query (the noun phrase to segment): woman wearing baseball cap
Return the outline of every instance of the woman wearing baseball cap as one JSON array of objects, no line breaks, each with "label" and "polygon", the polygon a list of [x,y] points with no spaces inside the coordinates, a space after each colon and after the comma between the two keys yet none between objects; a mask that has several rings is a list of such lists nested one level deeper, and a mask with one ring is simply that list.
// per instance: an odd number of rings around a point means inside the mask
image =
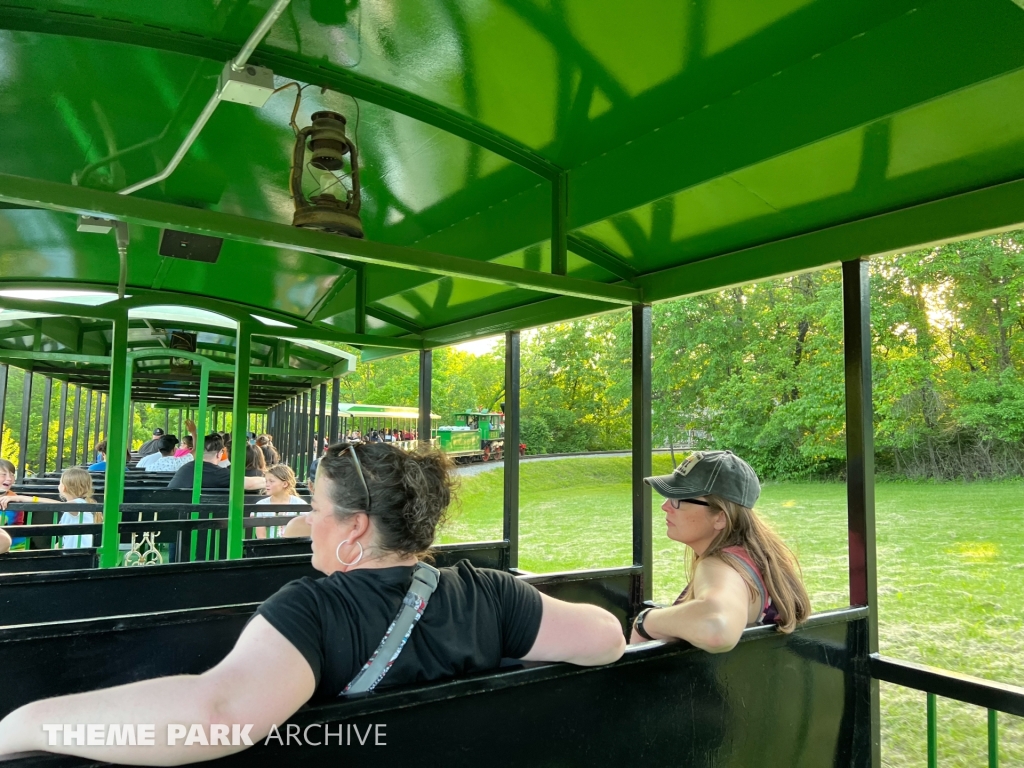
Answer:
[{"label": "woman wearing baseball cap", "polygon": [[645,478],[645,482],[667,499],[661,508],[666,512],[667,536],[690,547],[689,583],[671,606],[645,609],[635,619],[631,641],[682,639],[712,653],[729,651],[738,643],[744,627],[773,623],[783,632],[790,632],[810,615],[810,602],[802,581],[799,565],[791,550],[761,521],[752,509],[761,491],[756,474],[747,463],[727,450],[691,453],[671,474]]}]

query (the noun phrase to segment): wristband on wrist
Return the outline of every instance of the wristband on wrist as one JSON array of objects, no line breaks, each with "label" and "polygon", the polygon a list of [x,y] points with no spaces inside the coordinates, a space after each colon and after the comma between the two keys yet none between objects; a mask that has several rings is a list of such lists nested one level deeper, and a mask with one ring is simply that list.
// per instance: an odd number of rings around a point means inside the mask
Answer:
[{"label": "wristband on wrist", "polygon": [[647,640],[656,640],[644,628],[644,622],[649,612],[653,610],[653,607],[649,607],[640,612],[637,616],[634,623],[633,628],[639,635]]}]

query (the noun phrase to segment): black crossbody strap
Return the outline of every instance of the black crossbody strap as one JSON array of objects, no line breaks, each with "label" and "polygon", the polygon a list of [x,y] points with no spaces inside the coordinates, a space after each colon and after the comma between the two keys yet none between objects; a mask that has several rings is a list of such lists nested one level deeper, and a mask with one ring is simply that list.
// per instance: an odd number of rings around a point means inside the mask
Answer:
[{"label": "black crossbody strap", "polygon": [[386,632],[379,646],[360,670],[339,695],[350,695],[372,691],[381,681],[402,652],[408,639],[426,607],[430,597],[438,585],[439,571],[431,566],[421,562],[414,569],[412,583],[408,592],[403,599],[402,606]]}]

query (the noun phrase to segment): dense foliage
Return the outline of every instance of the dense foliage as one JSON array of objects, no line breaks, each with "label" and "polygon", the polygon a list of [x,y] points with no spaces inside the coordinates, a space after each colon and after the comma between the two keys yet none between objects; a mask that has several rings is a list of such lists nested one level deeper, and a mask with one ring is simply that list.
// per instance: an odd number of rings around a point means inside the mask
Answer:
[{"label": "dense foliage", "polygon": [[[1021,476],[1024,472],[1024,232],[1010,232],[897,256],[878,257],[871,262],[874,396],[878,469],[893,476],[940,479]],[[765,478],[842,476],[845,466],[841,274],[836,268],[726,289],[653,307],[653,420],[655,445],[674,448],[725,446],[748,458]],[[617,312],[525,332],[522,338],[522,437],[531,454],[627,448],[630,434],[630,313]],[[453,347],[434,351],[433,411],[450,425],[452,413],[472,408],[498,408],[503,400],[503,349],[499,342],[493,351],[479,356]],[[417,356],[407,355],[362,365],[342,380],[344,401],[414,406],[417,398]],[[5,457],[13,451],[20,417],[21,372],[11,368],[3,444]],[[163,421],[146,406],[138,406],[133,434],[135,445],[147,438],[151,420]],[[58,389],[55,385],[49,453],[54,453]],[[41,386],[33,391],[34,421],[41,410]],[[39,445],[40,424],[31,423],[30,445]]]},{"label": "dense foliage", "polygon": [[[874,395],[878,468],[884,473],[913,478],[974,478],[1024,475],[1024,312],[1024,232],[1010,232],[902,255],[876,258],[871,262]],[[655,445],[675,447],[727,447],[749,458],[765,477],[841,477],[845,462],[841,277],[839,269],[829,269],[677,300],[654,307],[653,418]],[[627,311],[542,328],[524,335],[522,366],[523,439],[532,453],[626,448],[629,443],[630,387],[630,319]],[[478,357],[451,348],[435,354],[435,411],[443,416],[463,408],[494,405],[501,400],[501,348]],[[417,361],[411,356],[364,366],[349,381],[355,397],[369,401],[415,403]]]}]

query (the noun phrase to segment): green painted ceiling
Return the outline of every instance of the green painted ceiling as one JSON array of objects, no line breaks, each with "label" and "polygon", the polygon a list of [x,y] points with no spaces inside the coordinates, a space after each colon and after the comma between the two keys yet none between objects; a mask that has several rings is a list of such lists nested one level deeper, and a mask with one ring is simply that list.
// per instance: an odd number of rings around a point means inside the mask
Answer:
[{"label": "green painted ceiling", "polygon": [[[544,272],[551,270],[551,177],[567,173],[569,236],[603,253],[603,263],[576,246],[568,259],[569,276],[607,284],[634,273],[646,301],[1000,226],[1020,224],[1013,183],[1024,176],[1024,11],[1010,0],[758,0],[636,1],[625,5],[604,0],[416,0],[293,0],[250,60],[273,68],[279,86],[293,79],[318,86],[305,89],[297,120],[303,126],[317,108],[343,112],[360,149],[366,236],[371,241]],[[270,0],[182,0],[166,3],[37,0],[32,6],[0,5],[0,172],[112,192],[161,170],[212,93],[222,64],[234,55],[270,6]],[[300,251],[227,240],[216,265],[166,259],[157,255],[158,229],[132,224],[127,292],[150,291],[172,304],[206,297],[330,331],[355,332],[357,284],[350,262]],[[173,176],[135,196],[289,225],[288,171],[293,134],[288,125],[296,89],[275,94],[262,110],[223,102]],[[613,308],[605,302],[370,263],[365,268],[367,335],[413,338],[432,346]],[[69,213],[9,207],[0,211],[0,288],[81,283],[111,289],[119,274],[112,238],[78,233]],[[837,226],[855,226],[842,251],[814,250],[810,239]],[[897,227],[892,216],[949,198],[942,216],[925,207],[916,228]],[[959,195],[988,188],[1007,204],[980,206]],[[771,245],[768,261],[748,255]]]}]

